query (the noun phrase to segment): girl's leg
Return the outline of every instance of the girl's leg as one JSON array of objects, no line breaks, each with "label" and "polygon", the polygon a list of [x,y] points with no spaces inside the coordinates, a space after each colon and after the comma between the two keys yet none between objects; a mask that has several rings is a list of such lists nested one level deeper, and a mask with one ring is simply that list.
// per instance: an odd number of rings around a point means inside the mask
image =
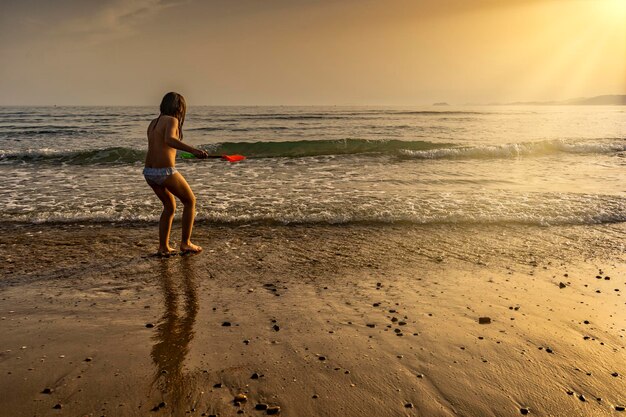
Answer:
[{"label": "girl's leg", "polygon": [[177,172],[166,179],[164,185],[169,192],[181,200],[184,206],[182,220],[182,235],[180,247],[181,251],[188,252],[200,252],[202,248],[191,243],[190,239],[194,222],[196,198],[185,179],[180,173]]},{"label": "girl's leg", "polygon": [[158,186],[150,184],[156,195],[163,202],[163,211],[160,218],[159,225],[159,247],[158,254],[168,254],[174,250],[169,245],[169,240],[172,222],[173,220],[176,207],[176,203],[173,195],[163,186]]}]

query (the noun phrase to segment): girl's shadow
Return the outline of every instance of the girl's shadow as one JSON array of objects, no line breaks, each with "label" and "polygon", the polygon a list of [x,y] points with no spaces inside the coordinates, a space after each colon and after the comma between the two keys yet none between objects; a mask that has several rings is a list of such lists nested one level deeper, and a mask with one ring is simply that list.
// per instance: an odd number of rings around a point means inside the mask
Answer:
[{"label": "girl's shadow", "polygon": [[156,332],[154,337],[155,343],[152,348],[151,356],[156,368],[152,385],[160,390],[163,398],[167,397],[171,403],[173,411],[179,410],[184,412],[185,397],[188,392],[188,382],[183,369],[184,362],[189,351],[189,345],[194,336],[194,325],[199,307],[197,293],[197,278],[193,268],[193,258],[187,257],[179,257],[169,260],[163,260],[159,262],[159,278],[165,307],[163,316],[156,328]]}]

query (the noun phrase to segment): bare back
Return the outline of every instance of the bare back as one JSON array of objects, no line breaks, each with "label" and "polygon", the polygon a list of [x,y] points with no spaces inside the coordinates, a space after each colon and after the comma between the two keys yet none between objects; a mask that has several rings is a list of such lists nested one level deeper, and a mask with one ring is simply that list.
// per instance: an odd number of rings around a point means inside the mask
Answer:
[{"label": "bare back", "polygon": [[148,143],[148,150],[145,162],[146,167],[156,168],[175,167],[176,149],[167,144],[167,139],[171,134],[178,138],[178,120],[174,117],[161,114],[158,118],[153,120],[150,124],[147,131]]}]

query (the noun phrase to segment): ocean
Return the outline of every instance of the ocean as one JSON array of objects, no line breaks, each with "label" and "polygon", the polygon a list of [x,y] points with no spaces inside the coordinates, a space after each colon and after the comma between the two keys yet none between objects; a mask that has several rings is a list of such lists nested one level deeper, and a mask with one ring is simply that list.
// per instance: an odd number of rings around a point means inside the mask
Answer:
[{"label": "ocean", "polygon": [[[243,154],[248,158],[241,163],[177,158],[177,166],[196,194],[199,221],[240,224],[254,223],[297,224],[316,223],[339,224],[351,223],[472,224],[581,225],[625,222],[626,216],[626,108],[622,106],[304,107],[190,107],[184,127],[185,141],[215,154]],[[0,107],[0,169],[4,181],[0,191],[0,223],[119,222],[156,222],[162,207],[141,175],[147,143],[145,131],[150,120],[158,115],[158,107]]]}]

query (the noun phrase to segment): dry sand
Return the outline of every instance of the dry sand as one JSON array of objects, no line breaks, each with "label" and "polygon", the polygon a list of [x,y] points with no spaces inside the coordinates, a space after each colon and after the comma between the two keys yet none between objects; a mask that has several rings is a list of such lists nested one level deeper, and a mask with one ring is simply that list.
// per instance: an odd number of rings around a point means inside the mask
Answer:
[{"label": "dry sand", "polygon": [[[153,258],[156,225],[0,225],[0,335],[0,416],[198,416],[267,415],[256,405],[280,406],[280,416],[509,416],[525,414],[541,416],[619,416],[626,403],[626,287],[623,225],[551,227],[507,226],[483,227],[381,225],[321,226],[217,226],[203,223],[196,227],[197,242],[206,248],[201,255],[163,259]],[[248,400],[235,405],[235,395],[244,393]]]}]

